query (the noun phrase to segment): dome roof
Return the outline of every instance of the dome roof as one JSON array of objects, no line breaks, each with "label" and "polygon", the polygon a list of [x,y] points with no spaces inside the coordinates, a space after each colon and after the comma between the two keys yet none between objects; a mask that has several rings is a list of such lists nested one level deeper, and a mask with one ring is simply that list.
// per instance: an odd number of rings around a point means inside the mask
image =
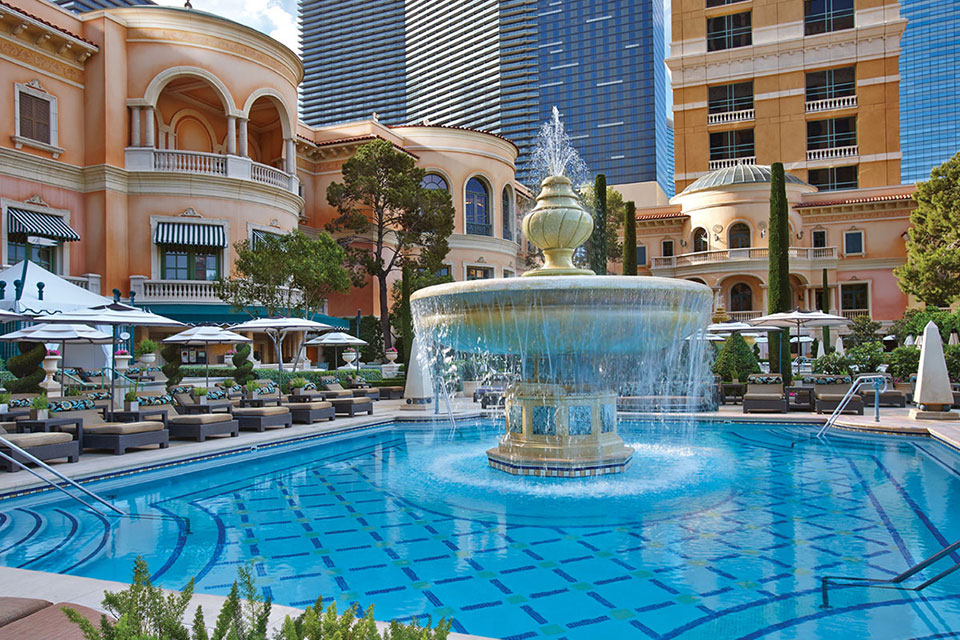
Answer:
[{"label": "dome roof", "polygon": [[[727,186],[741,184],[762,184],[771,182],[771,167],[766,165],[743,164],[723,168],[709,172],[699,178],[682,191],[680,195]],[[786,184],[794,184],[807,185],[804,181],[786,172],[785,178]]]}]

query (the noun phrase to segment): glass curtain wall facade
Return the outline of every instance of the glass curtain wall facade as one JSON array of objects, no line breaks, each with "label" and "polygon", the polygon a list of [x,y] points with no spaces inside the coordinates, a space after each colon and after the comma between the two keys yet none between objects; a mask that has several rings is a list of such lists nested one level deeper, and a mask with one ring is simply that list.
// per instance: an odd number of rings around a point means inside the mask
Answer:
[{"label": "glass curtain wall facade", "polygon": [[299,0],[302,58],[306,74],[300,88],[300,117],[311,126],[323,126],[372,117],[373,112],[386,124],[404,124],[406,116],[405,29],[404,25],[405,9],[403,0]]},{"label": "glass curtain wall facade", "polygon": [[901,181],[907,183],[929,179],[931,169],[952,157],[960,148],[960,49],[960,9],[956,0],[901,0],[900,14],[908,20],[901,42],[900,66],[900,101]]},{"label": "glass curtain wall facade", "polygon": [[151,0],[51,0],[56,4],[75,13],[82,13],[90,11],[120,7],[148,5],[155,5],[156,3]]}]

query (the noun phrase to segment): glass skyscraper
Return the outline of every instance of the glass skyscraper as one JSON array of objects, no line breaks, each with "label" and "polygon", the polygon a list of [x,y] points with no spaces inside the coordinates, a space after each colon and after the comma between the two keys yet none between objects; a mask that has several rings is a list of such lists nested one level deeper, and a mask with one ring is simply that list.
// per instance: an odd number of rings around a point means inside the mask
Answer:
[{"label": "glass skyscraper", "polygon": [[149,5],[157,4],[151,0],[53,0],[54,3],[64,8],[78,13],[118,7]]},{"label": "glass skyscraper", "polygon": [[[659,0],[569,0],[562,3],[551,0],[416,0],[364,3],[335,0],[300,0],[303,53],[306,71],[301,100],[304,120],[313,126],[366,118],[375,110],[387,124],[424,122],[476,128],[504,135],[520,146],[518,177],[528,183],[533,174],[528,164],[541,123],[549,119],[554,105],[560,109],[570,136],[592,172],[605,173],[611,185],[656,181],[669,196],[673,194],[673,138],[668,122],[663,3]],[[358,51],[347,50],[345,43],[368,42]],[[357,18],[368,4],[381,6]],[[389,70],[394,82],[382,76]],[[385,35],[371,40],[372,32]]]},{"label": "glass skyscraper", "polygon": [[905,184],[928,179],[931,169],[949,159],[960,150],[960,47],[960,7],[957,0],[901,0],[901,16],[908,20],[901,42],[900,66],[900,99],[901,179]]}]

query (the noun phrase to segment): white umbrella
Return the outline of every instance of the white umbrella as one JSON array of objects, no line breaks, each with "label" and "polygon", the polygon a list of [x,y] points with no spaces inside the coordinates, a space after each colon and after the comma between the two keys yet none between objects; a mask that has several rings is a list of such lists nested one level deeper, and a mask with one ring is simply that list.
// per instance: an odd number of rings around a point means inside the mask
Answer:
[{"label": "white umbrella", "polygon": [[750,321],[753,325],[787,328],[796,327],[799,336],[801,327],[819,327],[844,325],[850,322],[847,318],[822,312],[818,310],[808,311],[798,309],[793,311],[770,314]]},{"label": "white umbrella", "polygon": [[920,334],[917,338],[915,342],[915,344],[916,348],[921,349],[923,348],[924,340],[924,335],[926,334]]},{"label": "white umbrella", "polygon": [[844,346],[842,338],[838,336],[835,347],[835,352],[841,356],[845,354]]},{"label": "white umbrella", "polygon": [[0,322],[9,322],[27,319],[30,317],[21,314],[9,311],[4,310],[0,310]]},{"label": "white umbrella", "polygon": [[904,342],[904,346],[914,346],[915,344],[915,340],[913,335],[908,335]]},{"label": "white umbrella", "polygon": [[955,332],[951,332],[948,342],[949,345],[956,345],[960,344],[960,337],[957,332],[953,331]]},{"label": "white umbrella", "polygon": [[[334,328],[330,325],[310,320],[298,318],[280,317],[276,318],[258,318],[230,327],[232,331],[239,332],[244,331],[266,333],[273,341],[276,349],[278,360],[278,397],[281,393],[283,373],[282,343],[287,334],[291,332],[314,332],[327,331]],[[299,354],[301,343],[295,351]]]},{"label": "white umbrella", "polygon": [[[164,317],[142,309],[118,302],[115,302],[84,309],[54,313],[37,317],[36,322],[74,324],[107,325],[113,327],[113,341],[117,341],[117,330],[119,326],[164,327],[181,327],[186,325],[181,322]],[[116,355],[116,349],[111,349],[111,397],[110,410],[112,415],[114,404],[116,373],[115,363]]]},{"label": "white umbrella", "polygon": [[825,356],[825,347],[823,341],[818,342],[818,347],[816,357],[820,358]]},{"label": "white umbrella", "polygon": [[56,343],[61,345],[61,350],[65,352],[65,344],[113,344],[113,336],[84,324],[45,324],[37,324],[15,331],[0,336],[0,341],[13,342],[23,342]]},{"label": "white umbrella", "polygon": [[[251,343],[252,339],[240,335],[216,326],[196,326],[162,340],[162,342],[186,345],[203,346],[207,352],[209,344],[222,344]],[[209,353],[206,353],[206,376],[206,386],[209,387]]]},{"label": "white umbrella", "polygon": [[790,338],[790,343],[797,343],[798,341],[803,344],[813,343],[813,338],[809,336],[803,336],[797,337],[795,336]]},{"label": "white umbrella", "polygon": [[707,326],[707,331],[714,333],[736,332],[753,329],[753,326],[744,322],[734,322],[713,323]]},{"label": "white umbrella", "polygon": [[[338,356],[337,349],[341,346],[359,346],[366,345],[369,343],[359,338],[343,332],[332,332],[313,339],[304,343],[304,346],[333,346],[335,349],[334,369],[337,369],[337,360]],[[359,368],[359,355],[357,360]]]}]

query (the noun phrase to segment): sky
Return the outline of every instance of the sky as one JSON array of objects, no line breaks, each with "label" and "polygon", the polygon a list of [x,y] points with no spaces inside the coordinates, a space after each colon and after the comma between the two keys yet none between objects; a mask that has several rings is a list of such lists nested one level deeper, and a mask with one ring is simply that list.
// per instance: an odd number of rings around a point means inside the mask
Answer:
[{"label": "sky", "polygon": [[[194,9],[210,12],[249,26],[269,35],[299,54],[299,39],[297,19],[297,0],[191,0]],[[157,4],[182,7],[185,0],[154,0]]]}]

